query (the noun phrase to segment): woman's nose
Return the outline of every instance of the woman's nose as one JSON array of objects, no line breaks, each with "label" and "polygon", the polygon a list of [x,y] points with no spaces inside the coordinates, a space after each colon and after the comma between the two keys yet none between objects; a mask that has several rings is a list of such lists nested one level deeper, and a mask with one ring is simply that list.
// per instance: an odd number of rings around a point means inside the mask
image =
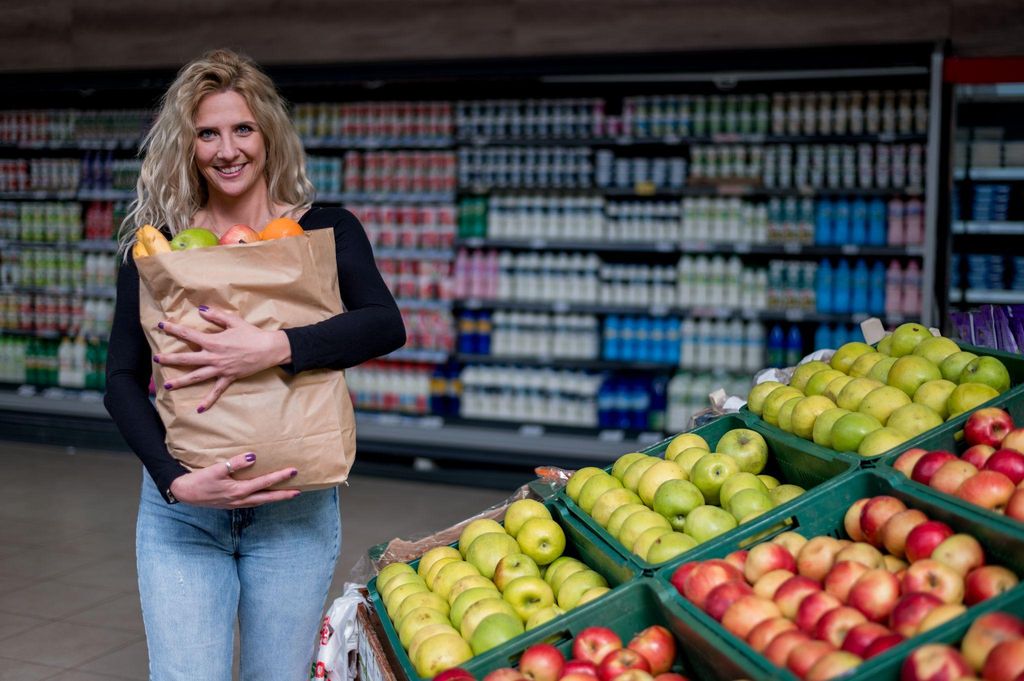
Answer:
[{"label": "woman's nose", "polygon": [[220,144],[218,150],[218,156],[223,159],[230,160],[234,158],[236,153],[235,145],[229,136],[220,136]]}]

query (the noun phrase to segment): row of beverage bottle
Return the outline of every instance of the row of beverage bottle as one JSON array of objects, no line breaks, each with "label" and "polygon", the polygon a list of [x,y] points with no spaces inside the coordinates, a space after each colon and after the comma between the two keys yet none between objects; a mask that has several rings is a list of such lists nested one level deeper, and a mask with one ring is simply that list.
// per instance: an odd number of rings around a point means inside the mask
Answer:
[{"label": "row of beverage bottle", "polygon": [[446,301],[453,299],[452,263],[448,260],[377,257],[377,265],[386,285],[395,297],[401,300]]},{"label": "row of beverage bottle", "polygon": [[353,203],[345,207],[359,218],[372,245],[377,248],[426,249],[448,249],[453,246],[456,233],[456,207],[452,205],[429,206]]},{"label": "row of beverage bottle", "polygon": [[746,397],[751,387],[751,378],[749,374],[737,374],[725,373],[720,370],[693,371],[682,370],[676,372],[668,382],[665,418],[665,430],[669,433],[676,433],[692,429],[694,417],[710,407],[709,394],[720,389],[728,395]]},{"label": "row of beverage bottle", "polygon": [[314,146],[325,143],[341,145],[378,142],[385,143],[449,142],[454,134],[453,107],[449,101],[380,101],[373,102],[325,103],[300,103],[295,108],[293,118],[297,130],[304,143]]},{"label": "row of beverage bottle", "polygon": [[0,336],[0,382],[21,385],[25,384],[40,387],[57,387],[80,388],[103,391],[105,387],[105,368],[107,345],[105,341],[79,336],[75,338],[65,337],[60,340]]},{"label": "row of beverage bottle", "polygon": [[[796,366],[808,351],[804,334],[800,325],[773,324],[767,335],[765,361],[763,366],[776,368]],[[854,324],[820,324],[815,328],[811,350],[837,348],[848,342],[858,341],[863,342],[864,336],[859,326]]]},{"label": "row of beverage bottle", "polygon": [[496,358],[509,357],[523,357],[585,360],[598,358],[600,351],[598,333],[599,325],[597,315],[571,314],[560,314],[495,310],[497,311],[462,311],[458,317],[458,351],[463,354],[486,355]]},{"label": "row of beverage bottle", "polygon": [[116,143],[123,145],[135,145],[147,131],[153,117],[153,111],[149,109],[108,109],[92,110],[70,109],[21,109],[0,111],[0,144],[67,144],[74,143],[86,145],[96,144],[101,145]]},{"label": "row of beverage bottle", "polygon": [[964,288],[976,290],[1005,290],[1024,291],[1024,256],[1013,254],[963,254],[953,253],[951,264],[951,287],[955,289]]},{"label": "row of beverage bottle", "polygon": [[127,211],[127,202],[94,201],[88,203],[83,216],[81,205],[73,201],[0,201],[0,240],[55,243],[102,240],[110,240]]},{"label": "row of beverage bottle", "polygon": [[861,314],[915,317],[921,315],[922,299],[922,275],[919,263],[915,258],[904,263],[892,259],[886,268],[881,260],[877,260],[869,267],[865,259],[859,258],[851,265],[850,259],[841,258],[834,262],[829,259],[822,259],[815,272],[816,311],[822,314]]},{"label": "row of beverage bottle", "polygon": [[407,340],[402,349],[414,351],[421,351],[442,352],[450,355],[455,349],[455,343],[454,324],[452,314],[449,310],[426,310],[404,309],[401,312],[406,331]]},{"label": "row of beverage bottle", "polygon": [[458,414],[461,418],[503,421],[545,425],[556,425],[598,428],[598,390],[606,380],[602,375],[584,371],[514,366],[495,366],[471,365],[463,368],[458,375],[461,388]]},{"label": "row of beverage bottle", "polygon": [[607,149],[599,149],[595,155],[595,168],[594,181],[596,186],[603,189],[613,189],[634,191],[643,188],[648,191],[681,191],[686,185],[688,160],[682,156],[664,157],[628,157],[620,156]]},{"label": "row of beverage bottle", "polygon": [[495,148],[459,148],[457,165],[458,187],[511,188],[578,188],[594,186],[594,170],[593,151],[588,147],[527,147],[512,146]]},{"label": "row of beverage bottle", "polygon": [[344,191],[343,161],[341,157],[333,156],[306,155],[306,169],[307,175],[317,192],[318,196],[339,194]]},{"label": "row of beverage bottle", "polygon": [[111,152],[85,152],[83,159],[61,158],[0,159],[0,192],[45,192],[62,193],[111,190],[129,191],[135,189],[141,166],[141,159],[115,159]]},{"label": "row of beverage bottle", "polygon": [[7,287],[40,288],[53,287],[79,289],[83,287],[114,287],[120,261],[115,253],[86,253],[79,250],[66,248],[42,248],[38,247],[5,247],[0,254],[0,285]]},{"label": "row of beverage bottle", "polygon": [[113,314],[114,302],[111,298],[100,298],[77,295],[59,295],[35,293],[0,293],[0,330],[87,335],[91,337],[109,337]]},{"label": "row of beverage bottle", "polygon": [[343,169],[344,173],[343,192],[357,193],[401,195],[444,194],[454,192],[456,188],[456,155],[450,152],[418,151],[349,151],[344,155]]}]

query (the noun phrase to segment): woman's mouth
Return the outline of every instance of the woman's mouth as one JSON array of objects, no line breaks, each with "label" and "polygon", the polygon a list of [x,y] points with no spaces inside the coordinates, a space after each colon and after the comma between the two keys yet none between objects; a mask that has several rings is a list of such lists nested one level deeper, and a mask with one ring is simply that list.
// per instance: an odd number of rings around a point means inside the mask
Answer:
[{"label": "woman's mouth", "polygon": [[230,179],[238,176],[241,172],[245,164],[235,164],[237,165],[216,167],[215,169],[219,175],[227,179]]}]

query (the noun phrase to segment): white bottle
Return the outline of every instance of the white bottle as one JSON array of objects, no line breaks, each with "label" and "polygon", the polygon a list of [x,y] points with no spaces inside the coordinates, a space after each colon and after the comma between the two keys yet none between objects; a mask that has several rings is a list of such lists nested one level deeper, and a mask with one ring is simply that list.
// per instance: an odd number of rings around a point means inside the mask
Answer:
[{"label": "white bottle", "polygon": [[763,324],[756,320],[748,323],[746,329],[744,341],[744,347],[743,370],[748,373],[760,370],[765,364],[765,333]]}]

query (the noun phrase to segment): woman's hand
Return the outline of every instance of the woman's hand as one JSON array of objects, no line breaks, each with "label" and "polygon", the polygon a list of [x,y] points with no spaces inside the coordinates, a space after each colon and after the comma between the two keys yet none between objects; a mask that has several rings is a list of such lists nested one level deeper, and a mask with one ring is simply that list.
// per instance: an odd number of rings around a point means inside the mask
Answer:
[{"label": "woman's hand", "polygon": [[233,509],[253,507],[272,502],[291,499],[299,495],[299,490],[265,490],[270,486],[288,480],[298,474],[295,468],[287,468],[272,472],[250,480],[234,480],[232,473],[252,466],[257,458],[252,452],[233,457],[228,461],[230,467],[221,462],[176,478],[171,485],[171,492],[178,501],[197,506],[222,509]]},{"label": "woman's hand", "polygon": [[166,321],[160,323],[159,328],[164,332],[199,347],[197,351],[161,354],[153,357],[154,361],[164,366],[198,367],[163,386],[170,390],[215,379],[215,384],[196,408],[201,413],[210,408],[233,382],[274,366],[286,363],[291,359],[290,343],[284,331],[264,331],[247,322],[237,315],[200,306],[199,311],[202,318],[223,328],[220,332],[202,332],[187,326]]}]

